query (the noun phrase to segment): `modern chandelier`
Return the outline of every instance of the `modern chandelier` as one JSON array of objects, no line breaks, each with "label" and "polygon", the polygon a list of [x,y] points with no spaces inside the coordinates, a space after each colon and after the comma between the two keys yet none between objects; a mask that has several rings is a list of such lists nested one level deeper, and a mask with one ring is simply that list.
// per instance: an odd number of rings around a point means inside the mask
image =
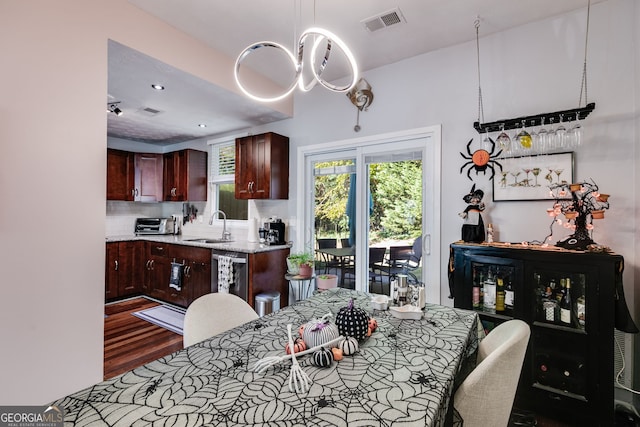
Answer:
[{"label": "modern chandelier", "polygon": [[[245,95],[259,102],[273,102],[281,100],[288,96],[295,90],[296,86],[303,92],[310,91],[318,82],[327,89],[336,92],[347,92],[355,86],[358,80],[358,67],[354,56],[346,44],[337,36],[328,30],[317,27],[311,27],[302,33],[297,42],[297,56],[281,44],[271,41],[260,41],[249,46],[242,51],[236,60],[234,70],[234,77],[239,88]],[[261,97],[250,92],[241,82],[239,76],[240,66],[248,55],[262,48],[274,48],[283,51],[289,59],[294,69],[294,79],[284,92],[272,97]],[[351,75],[347,85],[335,85],[323,79],[322,75],[329,61],[331,50],[334,44],[342,50],[347,60]],[[308,83],[304,83],[304,56],[306,43],[312,39],[309,62],[313,79]],[[318,50],[322,42],[326,43],[322,59],[318,64]]]}]

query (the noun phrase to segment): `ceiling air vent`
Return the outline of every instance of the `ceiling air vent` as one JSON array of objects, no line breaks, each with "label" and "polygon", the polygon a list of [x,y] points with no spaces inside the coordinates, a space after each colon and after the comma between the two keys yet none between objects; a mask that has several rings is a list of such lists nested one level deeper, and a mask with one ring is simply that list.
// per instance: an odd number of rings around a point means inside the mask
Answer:
[{"label": "ceiling air vent", "polygon": [[140,113],[147,116],[154,116],[160,113],[161,113],[161,111],[150,107],[146,107],[139,110]]},{"label": "ceiling air vent", "polygon": [[374,32],[383,29],[387,28],[393,25],[399,24],[406,21],[399,8],[394,9],[375,16],[361,21],[369,32]]}]

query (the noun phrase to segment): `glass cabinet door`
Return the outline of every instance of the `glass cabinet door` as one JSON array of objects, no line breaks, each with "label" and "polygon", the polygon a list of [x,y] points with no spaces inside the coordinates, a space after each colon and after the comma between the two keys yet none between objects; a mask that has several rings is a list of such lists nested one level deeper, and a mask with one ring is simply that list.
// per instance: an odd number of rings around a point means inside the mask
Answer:
[{"label": "glass cabinet door", "polygon": [[585,331],[587,318],[587,306],[586,277],[585,273],[551,271],[538,269],[533,271],[534,315],[535,321]]},{"label": "glass cabinet door", "polygon": [[472,306],[473,310],[480,311],[492,314],[499,314],[507,316],[513,316],[515,303],[517,297],[517,293],[515,289],[516,273],[516,269],[514,266],[487,262],[481,262],[473,261],[471,264],[472,286]]}]

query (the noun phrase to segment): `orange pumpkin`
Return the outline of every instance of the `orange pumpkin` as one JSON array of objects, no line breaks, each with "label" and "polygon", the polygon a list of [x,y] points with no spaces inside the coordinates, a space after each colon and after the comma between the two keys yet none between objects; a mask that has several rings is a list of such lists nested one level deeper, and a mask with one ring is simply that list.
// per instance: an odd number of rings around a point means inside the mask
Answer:
[{"label": "orange pumpkin", "polygon": [[[307,347],[305,343],[302,339],[298,338],[294,339],[293,348],[294,353],[298,353],[307,349]],[[286,354],[291,354],[291,350],[288,342],[285,347],[285,350]]]},{"label": "orange pumpkin", "polygon": [[333,357],[335,361],[339,361],[343,359],[343,353],[341,349],[333,347],[331,350],[333,354]]}]

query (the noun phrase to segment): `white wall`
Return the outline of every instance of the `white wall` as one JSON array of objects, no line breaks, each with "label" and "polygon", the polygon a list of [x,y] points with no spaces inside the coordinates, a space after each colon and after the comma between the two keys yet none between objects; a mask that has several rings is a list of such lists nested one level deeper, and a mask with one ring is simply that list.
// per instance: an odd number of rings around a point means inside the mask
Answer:
[{"label": "white wall", "polygon": [[[107,55],[108,40],[113,39],[208,81],[236,92],[232,70],[233,61],[134,7],[125,0],[111,0],[107,2],[88,2],[81,0],[33,0],[28,2],[0,1],[0,50],[3,64],[0,82],[0,138],[2,149],[0,161],[0,263],[2,296],[0,300],[0,404],[43,404],[101,380],[103,371],[104,238],[105,234]],[[290,113],[292,102],[288,100],[276,105],[283,113]]]}]

